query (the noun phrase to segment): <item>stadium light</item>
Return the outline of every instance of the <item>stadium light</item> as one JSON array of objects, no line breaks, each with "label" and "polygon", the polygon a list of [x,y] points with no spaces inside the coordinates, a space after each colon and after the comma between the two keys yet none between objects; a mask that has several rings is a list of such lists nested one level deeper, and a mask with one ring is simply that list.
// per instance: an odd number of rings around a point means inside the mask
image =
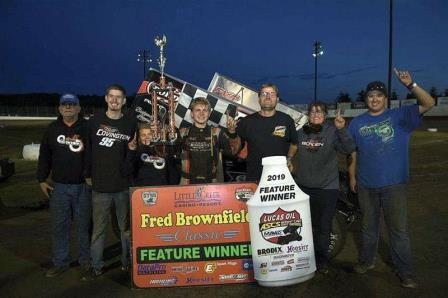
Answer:
[{"label": "stadium light", "polygon": [[138,54],[138,56],[137,61],[143,63],[143,79],[147,78],[146,77],[146,71],[147,67],[146,65],[150,63],[152,61],[150,57],[150,53],[149,50],[140,50]]}]

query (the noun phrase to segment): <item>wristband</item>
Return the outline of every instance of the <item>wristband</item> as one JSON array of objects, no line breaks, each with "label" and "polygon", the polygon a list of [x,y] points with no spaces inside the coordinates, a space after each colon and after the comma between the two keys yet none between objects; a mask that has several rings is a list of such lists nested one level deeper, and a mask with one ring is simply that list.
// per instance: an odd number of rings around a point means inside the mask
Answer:
[{"label": "wristband", "polygon": [[416,87],[417,85],[417,83],[415,82],[411,82],[410,84],[406,86],[409,91],[410,89],[410,91]]}]

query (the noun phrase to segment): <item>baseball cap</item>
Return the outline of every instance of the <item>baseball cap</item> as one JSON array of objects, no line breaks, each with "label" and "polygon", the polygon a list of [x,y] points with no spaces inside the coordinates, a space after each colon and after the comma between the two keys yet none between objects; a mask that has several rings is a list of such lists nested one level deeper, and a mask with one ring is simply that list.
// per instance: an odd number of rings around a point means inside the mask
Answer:
[{"label": "baseball cap", "polygon": [[62,94],[59,101],[60,106],[62,104],[68,103],[77,104],[75,105],[79,104],[79,100],[77,96],[72,94]]},{"label": "baseball cap", "polygon": [[373,81],[368,84],[366,88],[366,93],[367,93],[371,91],[378,91],[382,93],[386,96],[387,96],[387,89],[384,83],[380,81]]}]

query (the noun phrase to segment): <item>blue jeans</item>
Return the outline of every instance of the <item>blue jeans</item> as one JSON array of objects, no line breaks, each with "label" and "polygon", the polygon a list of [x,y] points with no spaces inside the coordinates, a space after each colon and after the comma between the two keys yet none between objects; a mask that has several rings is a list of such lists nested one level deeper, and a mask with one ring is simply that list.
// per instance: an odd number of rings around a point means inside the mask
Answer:
[{"label": "blue jeans", "polygon": [[362,213],[362,248],[358,261],[370,264],[374,263],[377,250],[380,230],[380,222],[381,208],[383,211],[384,217],[389,236],[390,246],[390,253],[392,261],[400,277],[407,277],[412,276],[411,249],[407,223],[407,186],[404,184],[400,184],[378,188],[368,189],[359,187],[358,192],[358,198]]},{"label": "blue jeans", "polygon": [[53,264],[56,266],[67,266],[69,263],[69,255],[71,224],[73,218],[77,222],[78,232],[79,254],[78,260],[80,264],[85,265],[89,263],[89,246],[90,240],[89,231],[91,220],[91,195],[90,191],[85,184],[68,184],[54,183],[54,189],[50,199],[50,210],[53,233]]},{"label": "blue jeans", "polygon": [[109,216],[112,205],[116,206],[115,207],[118,225],[120,230],[120,234],[122,251],[121,261],[123,266],[129,266],[130,241],[129,218],[129,192],[125,191],[113,193],[104,193],[93,191],[92,199],[93,211],[93,228],[91,244],[92,266],[95,270],[101,270],[104,266],[103,255],[107,228],[109,221]]},{"label": "blue jeans", "polygon": [[332,220],[335,213],[337,201],[339,193],[338,189],[327,189],[309,188],[301,186],[300,187],[303,191],[310,196],[310,206],[315,253],[316,261],[318,269],[326,266],[329,259],[328,251],[330,242],[330,235],[332,224]]}]

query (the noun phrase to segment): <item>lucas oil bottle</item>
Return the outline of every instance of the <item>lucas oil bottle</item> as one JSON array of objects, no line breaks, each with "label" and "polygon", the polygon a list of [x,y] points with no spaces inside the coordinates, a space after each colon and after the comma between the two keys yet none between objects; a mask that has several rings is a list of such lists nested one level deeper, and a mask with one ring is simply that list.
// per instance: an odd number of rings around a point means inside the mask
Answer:
[{"label": "lucas oil bottle", "polygon": [[309,197],[298,188],[287,167],[286,158],[282,156],[270,156],[262,159],[263,171],[258,187],[254,196],[247,202],[250,222],[250,231],[252,250],[253,266],[255,278],[260,285],[272,287],[291,285],[305,281],[313,277],[316,270],[313,242]]}]

